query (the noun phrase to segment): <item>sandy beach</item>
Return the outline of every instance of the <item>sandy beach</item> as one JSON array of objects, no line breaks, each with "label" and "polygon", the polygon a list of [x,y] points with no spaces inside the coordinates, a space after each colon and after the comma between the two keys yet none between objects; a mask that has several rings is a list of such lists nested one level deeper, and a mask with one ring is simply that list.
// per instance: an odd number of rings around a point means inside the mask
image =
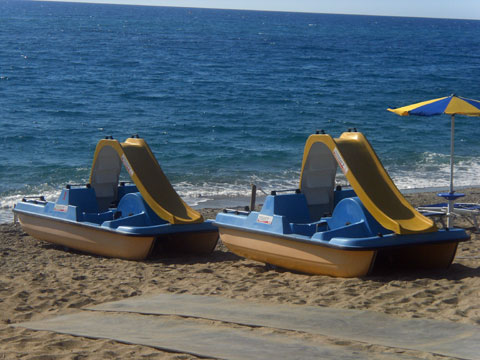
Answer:
[{"label": "sandy beach", "polygon": [[[480,325],[480,239],[469,222],[457,218],[455,225],[468,229],[472,237],[469,242],[460,243],[455,260],[449,269],[430,271],[388,269],[364,278],[345,279],[294,273],[237,257],[229,252],[220,242],[212,255],[204,257],[170,257],[163,255],[144,261],[136,262],[88,255],[36,240],[25,234],[18,225],[6,224],[0,226],[0,359],[98,359],[103,358],[194,359],[193,355],[164,352],[150,347],[124,344],[107,340],[97,340],[13,327],[8,325],[24,321],[44,319],[59,314],[78,312],[82,307],[136,296],[163,293],[181,293],[243,299],[260,302],[320,306],[349,309],[366,309],[402,318],[426,318]],[[413,205],[439,202],[434,193],[406,194]],[[392,351],[381,347],[347,341],[343,346],[361,349],[374,355]],[[480,189],[466,189],[464,202],[480,202]],[[408,355],[431,359],[446,359],[442,356],[405,350]],[[214,218],[218,210],[205,208],[202,213],[208,218]],[[319,341],[338,345],[338,340],[317,337]]]}]

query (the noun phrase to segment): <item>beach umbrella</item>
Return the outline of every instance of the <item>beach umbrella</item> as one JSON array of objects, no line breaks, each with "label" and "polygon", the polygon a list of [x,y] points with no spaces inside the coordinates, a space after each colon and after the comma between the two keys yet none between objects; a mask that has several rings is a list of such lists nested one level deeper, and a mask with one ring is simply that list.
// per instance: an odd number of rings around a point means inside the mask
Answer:
[{"label": "beach umbrella", "polygon": [[444,197],[449,200],[448,202],[448,214],[451,214],[453,210],[453,202],[455,198],[453,186],[454,152],[454,139],[455,115],[480,116],[480,101],[461,97],[460,97],[453,94],[449,96],[421,102],[406,106],[394,109],[387,109],[387,110],[402,116],[414,115],[421,116],[431,116],[444,114],[451,115],[451,130],[450,153],[450,182],[449,195]]}]

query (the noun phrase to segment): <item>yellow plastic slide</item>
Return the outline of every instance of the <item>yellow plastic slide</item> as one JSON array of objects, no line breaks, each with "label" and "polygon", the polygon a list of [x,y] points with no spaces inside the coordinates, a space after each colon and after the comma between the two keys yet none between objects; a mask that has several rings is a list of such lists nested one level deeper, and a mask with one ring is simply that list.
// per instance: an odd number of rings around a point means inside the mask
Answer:
[{"label": "yellow plastic slide", "polygon": [[116,200],[117,194],[118,180],[122,163],[146,202],[159,217],[173,224],[182,224],[203,222],[202,215],[188,206],[180,197],[174,189],[162,170],[151,150],[145,141],[139,138],[129,138],[123,143],[110,138],[99,141],[96,148],[90,178],[90,183],[95,190],[100,204],[102,200],[106,204]]},{"label": "yellow plastic slide", "polygon": [[310,136],[306,142],[302,168],[302,174],[311,147],[318,142],[325,144],[330,150],[355,192],[371,215],[384,227],[398,234],[407,234],[431,232],[438,230],[433,221],[416,211],[400,192],[393,182],[381,163],[367,139],[360,132],[345,132],[338,138],[334,139],[329,135],[322,134]]}]

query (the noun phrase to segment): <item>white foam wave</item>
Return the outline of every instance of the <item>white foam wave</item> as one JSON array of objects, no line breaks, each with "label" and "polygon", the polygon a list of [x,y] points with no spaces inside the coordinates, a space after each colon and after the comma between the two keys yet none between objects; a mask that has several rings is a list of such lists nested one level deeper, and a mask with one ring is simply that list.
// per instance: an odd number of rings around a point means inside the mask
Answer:
[{"label": "white foam wave", "polygon": [[[391,176],[398,188],[402,189],[425,188],[448,187],[450,183],[450,169],[449,156],[444,154],[429,153],[425,153],[422,161],[417,164],[414,169],[410,168],[406,169],[399,168],[389,169]],[[480,183],[479,177],[480,173],[480,163],[479,159],[473,158],[462,159],[454,163],[454,186],[461,187],[478,186]]]},{"label": "white foam wave", "polygon": [[40,185],[40,186],[20,192],[0,197],[0,223],[8,223],[13,221],[13,213],[12,211],[16,203],[20,202],[24,197],[29,196],[44,196],[47,201],[53,201],[60,195],[60,190],[54,190],[50,188],[45,184]]},{"label": "white foam wave", "polygon": [[[232,183],[225,182],[193,184],[189,182],[180,182],[173,185],[177,192],[189,205],[197,208],[212,207],[242,206],[248,204],[251,194],[251,184],[257,184],[257,195],[260,199],[272,190],[293,189],[299,187],[299,173],[290,172],[266,179],[253,175],[243,181],[236,181]],[[411,164],[403,166],[391,166],[387,170],[398,188],[402,190],[415,189],[448,188],[450,176],[450,167],[447,154],[426,153],[413,169]],[[13,218],[12,210],[15,204],[26,196],[44,195],[49,202],[56,199],[60,193],[60,189],[53,189],[45,183],[34,188],[29,188],[10,195],[0,196],[0,223],[11,222]],[[470,158],[468,159],[461,159],[455,164],[454,177],[455,188],[480,186],[479,176],[480,172],[480,160]],[[345,177],[340,172],[337,176],[337,183],[343,185],[347,184]]]},{"label": "white foam wave", "polygon": [[258,194],[263,194],[268,193],[273,190],[288,189],[293,189],[299,187],[298,178],[292,179],[283,179],[279,178],[266,180],[251,176],[250,181],[241,183],[204,183],[200,185],[195,185],[188,182],[181,182],[174,185],[175,189],[184,200],[191,206],[199,206],[203,203],[215,200],[223,200],[239,198],[247,198],[251,196],[251,185],[256,184]]}]

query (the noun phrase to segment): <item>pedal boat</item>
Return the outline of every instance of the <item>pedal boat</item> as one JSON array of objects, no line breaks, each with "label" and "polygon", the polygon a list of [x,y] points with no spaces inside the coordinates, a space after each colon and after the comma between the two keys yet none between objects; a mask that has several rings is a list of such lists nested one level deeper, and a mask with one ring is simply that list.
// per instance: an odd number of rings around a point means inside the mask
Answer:
[{"label": "pedal boat", "polygon": [[[165,176],[145,141],[138,138],[130,138],[123,143],[110,139],[101,140],[97,145],[89,183],[85,185],[66,185],[55,202],[46,201],[44,197],[34,198],[25,198],[14,206],[13,211],[25,232],[35,238],[84,252],[103,256],[134,260],[144,260],[153,250],[157,251],[208,254],[214,249],[218,240],[218,231],[211,220],[204,220],[202,216],[182,201]],[[119,183],[119,175],[123,164],[133,180],[133,184]]]},{"label": "pedal boat", "polygon": [[[349,132],[336,139],[328,135],[318,134],[310,136],[305,147],[299,188],[293,193],[274,192],[267,196],[260,211],[247,211],[225,210],[217,215],[215,223],[219,230],[221,240],[233,253],[257,261],[304,273],[346,277],[358,277],[369,275],[376,264],[428,268],[446,268],[453,262],[458,243],[470,239],[464,229],[437,229],[433,221],[417,212],[406,200],[390,179],[371,146],[362,134]],[[338,165],[344,173],[352,188],[344,189],[334,186]]]}]

